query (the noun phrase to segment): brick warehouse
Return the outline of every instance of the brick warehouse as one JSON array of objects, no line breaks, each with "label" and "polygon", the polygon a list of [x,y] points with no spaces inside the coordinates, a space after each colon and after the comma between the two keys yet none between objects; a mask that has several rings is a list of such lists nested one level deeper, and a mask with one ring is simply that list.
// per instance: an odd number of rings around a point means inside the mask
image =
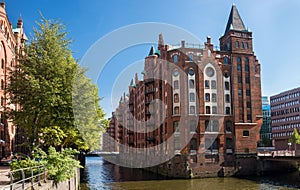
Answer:
[{"label": "brick warehouse", "polygon": [[18,19],[17,26],[13,27],[7,16],[5,8],[5,3],[2,1],[0,4],[0,58],[1,62],[0,75],[1,84],[0,91],[1,102],[0,109],[1,116],[0,131],[0,157],[10,156],[16,147],[14,147],[16,139],[17,130],[13,123],[6,118],[5,113],[6,109],[17,109],[17,105],[14,105],[9,102],[9,94],[7,94],[5,89],[7,84],[9,81],[9,75],[10,70],[13,70],[15,65],[17,65],[17,54],[22,53],[22,47],[27,39],[23,29],[23,23],[22,18]]},{"label": "brick warehouse", "polygon": [[220,38],[220,49],[214,48],[210,38],[202,45],[189,44],[182,40],[180,48],[164,44],[163,35],[159,35],[158,48],[151,47],[149,54],[145,59],[143,75],[143,80],[139,80],[137,74],[129,86],[129,94],[123,95],[116,110],[113,114],[110,125],[104,138],[104,150],[114,150],[120,151],[120,162],[132,167],[139,167],[140,163],[152,162],[148,166],[154,166],[157,160],[158,165],[148,169],[171,177],[192,177],[225,176],[236,174],[243,174],[256,172],[254,165],[256,158],[257,144],[259,140],[259,134],[262,122],[260,65],[253,51],[252,34],[245,26],[235,5],[233,4],[229,17],[224,35]]}]

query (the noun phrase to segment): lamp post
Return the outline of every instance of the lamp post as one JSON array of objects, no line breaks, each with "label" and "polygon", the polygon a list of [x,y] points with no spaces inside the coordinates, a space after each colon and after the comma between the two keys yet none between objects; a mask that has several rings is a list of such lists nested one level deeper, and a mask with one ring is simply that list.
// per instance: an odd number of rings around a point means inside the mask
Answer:
[{"label": "lamp post", "polygon": [[292,144],[291,142],[288,142],[288,150],[290,151],[291,148],[290,148]]}]

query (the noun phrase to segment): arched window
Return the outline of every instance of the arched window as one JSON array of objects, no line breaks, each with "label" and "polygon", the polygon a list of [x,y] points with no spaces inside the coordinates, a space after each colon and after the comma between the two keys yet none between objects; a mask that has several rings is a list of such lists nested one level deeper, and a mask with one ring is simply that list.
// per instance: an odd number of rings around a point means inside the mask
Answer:
[{"label": "arched window", "polygon": [[189,94],[190,102],[195,102],[195,93],[191,93]]},{"label": "arched window", "polygon": [[210,102],[210,94],[209,93],[205,93],[205,100],[206,102]]},{"label": "arched window", "polygon": [[216,93],[212,93],[212,102],[217,102],[217,97]]},{"label": "arched window", "polygon": [[180,114],[179,107],[177,105],[174,109],[174,114]]},{"label": "arched window", "polygon": [[190,112],[189,110],[190,114],[195,114],[195,106],[190,106]]},{"label": "arched window", "polygon": [[189,82],[189,88],[194,89],[195,87],[195,83],[194,85],[195,81],[192,79],[190,79]]},{"label": "arched window", "polygon": [[225,128],[226,128],[226,132],[232,132],[232,126],[231,121],[226,121]]},{"label": "arched window", "polygon": [[247,57],[245,57],[244,61],[246,62],[244,63],[249,63],[249,58]]},{"label": "arched window", "polygon": [[211,89],[216,89],[216,82],[217,81],[213,80],[211,82]]},{"label": "arched window", "polygon": [[206,114],[210,114],[211,113],[210,110],[210,106],[206,106]]},{"label": "arched window", "polygon": [[239,48],[239,42],[237,40],[235,43],[235,47],[238,48]]},{"label": "arched window", "polygon": [[248,49],[249,49],[249,45],[247,41],[245,44],[245,48]]},{"label": "arched window", "polygon": [[230,86],[228,81],[226,81],[225,84],[225,90],[230,90]]},{"label": "arched window", "polygon": [[180,81],[176,80],[172,83],[174,83],[173,86],[174,89],[179,89],[179,82]]},{"label": "arched window", "polygon": [[173,62],[176,63],[178,62],[178,55],[176,53],[173,57]]},{"label": "arched window", "polygon": [[177,103],[179,102],[179,96],[176,92],[176,94],[174,94],[174,102]]},{"label": "arched window", "polygon": [[211,52],[212,51],[208,50],[208,57],[211,57]]},{"label": "arched window", "polygon": [[224,60],[224,64],[228,64],[228,57],[224,57],[223,62]]},{"label": "arched window", "polygon": [[189,70],[189,75],[192,76],[194,75],[194,71],[191,67]]}]

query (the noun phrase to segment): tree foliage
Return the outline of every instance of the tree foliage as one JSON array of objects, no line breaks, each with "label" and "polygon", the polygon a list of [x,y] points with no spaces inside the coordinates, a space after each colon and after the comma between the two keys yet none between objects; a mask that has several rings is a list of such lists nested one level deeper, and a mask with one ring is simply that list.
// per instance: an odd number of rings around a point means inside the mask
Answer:
[{"label": "tree foliage", "polygon": [[[79,67],[70,50],[71,40],[68,39],[65,30],[65,26],[59,22],[42,18],[41,22],[37,23],[37,28],[34,29],[34,35],[32,39],[24,49],[24,54],[19,55],[19,64],[12,70],[10,83],[7,89],[10,95],[10,103],[17,105],[19,109],[12,109],[8,111],[9,116],[18,128],[22,128],[26,131],[29,142],[31,144],[37,141],[39,132],[45,133],[44,137],[49,138],[44,141],[49,146],[63,145],[67,146],[72,144],[74,148],[94,149],[99,143],[99,133],[101,129],[99,119],[104,117],[103,112],[99,105],[98,90],[96,86],[85,75],[85,70]],[[87,111],[95,114],[85,114],[84,123],[75,122],[73,101],[74,97],[80,100],[80,104],[89,106],[91,108]],[[82,86],[93,90],[93,93],[80,89]],[[77,128],[80,123],[81,130]],[[75,148],[76,144],[81,146]],[[69,138],[74,136],[74,140]],[[74,134],[69,137],[68,134]],[[77,90],[74,90],[74,85]],[[84,129],[82,133],[81,129]]]},{"label": "tree foliage", "polygon": [[298,132],[296,128],[294,128],[294,130],[289,140],[289,142],[294,144],[295,146],[295,151],[296,149],[296,145],[299,144],[300,144],[300,137]]}]

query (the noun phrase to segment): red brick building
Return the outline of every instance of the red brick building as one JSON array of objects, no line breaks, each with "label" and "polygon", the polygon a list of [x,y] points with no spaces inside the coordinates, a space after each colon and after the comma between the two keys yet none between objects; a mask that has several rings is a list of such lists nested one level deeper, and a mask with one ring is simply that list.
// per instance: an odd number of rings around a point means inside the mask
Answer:
[{"label": "red brick building", "polygon": [[[294,145],[290,148],[288,144],[288,141],[293,132],[295,127],[299,132],[300,124],[300,114],[299,116],[300,108],[300,88],[296,88],[291,90],[285,91],[270,97],[271,107],[271,120],[273,145],[274,145],[276,150],[283,150],[294,149]],[[297,149],[299,149],[300,145],[297,145]]]},{"label": "red brick building", "polygon": [[20,47],[24,45],[24,42],[27,38],[24,32],[23,27],[23,23],[21,17],[18,21],[16,26],[13,26],[9,20],[5,8],[5,3],[2,1],[0,4],[0,58],[1,62],[0,75],[0,96],[1,100],[0,105],[1,120],[0,127],[0,148],[0,158],[6,156],[10,156],[14,149],[16,131],[16,127],[6,118],[5,113],[6,109],[16,109],[17,106],[9,103],[9,95],[5,92],[6,85],[9,81],[9,72],[14,69],[14,66],[18,64],[17,61],[17,54],[22,53]]},{"label": "red brick building", "polygon": [[119,162],[125,162],[128,166],[135,167],[140,163],[151,162],[156,159],[164,158],[158,166],[149,168],[162,174],[174,177],[194,177],[224,175],[231,175],[238,172],[249,172],[249,166],[255,159],[262,121],[260,65],[253,51],[252,34],[245,26],[235,6],[232,7],[224,35],[220,39],[220,49],[215,49],[209,36],[203,45],[190,44],[182,40],[180,47],[175,48],[164,43],[162,33],[159,37],[157,49],[151,47],[149,55],[145,59],[143,79],[139,80],[136,74],[135,80],[131,81],[129,88],[129,94],[122,97],[111,123],[108,133],[114,128],[115,133],[110,135],[119,142],[118,146],[121,153]]}]

